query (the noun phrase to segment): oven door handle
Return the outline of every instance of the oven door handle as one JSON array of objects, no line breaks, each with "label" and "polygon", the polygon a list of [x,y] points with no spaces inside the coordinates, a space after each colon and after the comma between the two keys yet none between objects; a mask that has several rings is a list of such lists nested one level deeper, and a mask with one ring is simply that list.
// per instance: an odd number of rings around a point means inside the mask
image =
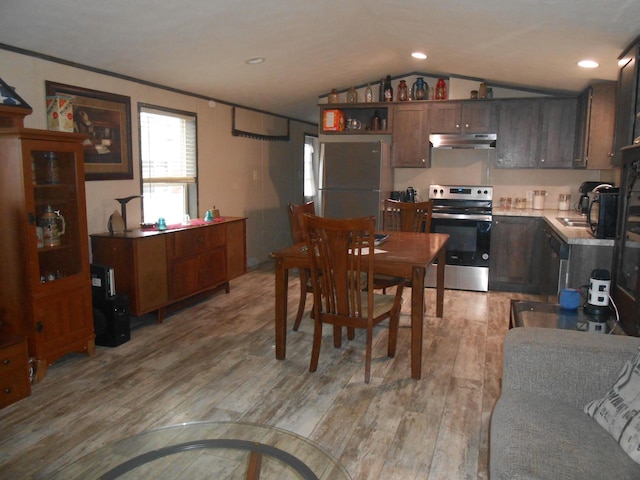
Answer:
[{"label": "oven door handle", "polygon": [[472,214],[465,214],[443,213],[437,213],[433,212],[432,217],[434,219],[443,219],[462,220],[477,221],[481,221],[492,222],[492,215]]}]

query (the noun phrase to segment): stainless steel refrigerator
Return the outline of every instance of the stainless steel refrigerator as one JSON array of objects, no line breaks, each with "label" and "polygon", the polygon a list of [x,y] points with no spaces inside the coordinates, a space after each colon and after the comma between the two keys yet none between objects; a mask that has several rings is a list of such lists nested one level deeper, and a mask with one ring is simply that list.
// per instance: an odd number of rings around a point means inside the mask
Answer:
[{"label": "stainless steel refrigerator", "polygon": [[339,218],[354,218],[374,215],[376,219],[377,228],[382,228],[381,215],[384,199],[389,198],[393,185],[393,170],[390,163],[390,146],[383,142],[350,142],[330,143],[326,142],[321,144],[319,166],[319,187],[317,201],[319,214],[324,217]]}]

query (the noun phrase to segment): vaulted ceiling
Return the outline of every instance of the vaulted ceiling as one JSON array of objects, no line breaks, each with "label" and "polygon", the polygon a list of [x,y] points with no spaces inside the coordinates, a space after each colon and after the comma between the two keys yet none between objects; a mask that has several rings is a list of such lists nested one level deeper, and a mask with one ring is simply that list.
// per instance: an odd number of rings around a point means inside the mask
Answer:
[{"label": "vaulted ceiling", "polygon": [[[592,80],[616,80],[618,56],[640,32],[640,8],[636,0],[452,0],[447,2],[428,0],[311,1],[301,0],[238,1],[204,0],[99,0],[4,0],[0,8],[0,43],[10,46],[216,99],[316,123],[318,97],[333,88],[341,89],[376,81],[384,75],[400,76],[415,71],[435,76],[451,75],[483,80],[493,84],[578,93]],[[598,61],[601,67],[593,70],[580,69],[575,63],[586,58]],[[409,55],[418,49],[429,56],[420,62]],[[265,62],[251,66],[245,60],[264,56]]]}]

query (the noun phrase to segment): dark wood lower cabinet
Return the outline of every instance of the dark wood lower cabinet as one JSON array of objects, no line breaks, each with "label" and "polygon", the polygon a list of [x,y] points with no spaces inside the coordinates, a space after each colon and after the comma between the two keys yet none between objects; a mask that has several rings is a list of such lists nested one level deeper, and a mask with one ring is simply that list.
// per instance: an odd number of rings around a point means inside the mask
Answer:
[{"label": "dark wood lower cabinet", "polygon": [[233,217],[220,222],[161,232],[137,231],[113,235],[107,233],[90,235],[94,262],[114,268],[116,290],[129,298],[131,315],[137,316],[156,311],[160,321],[166,308],[183,300],[221,288],[229,292],[229,281],[246,272],[246,219]]},{"label": "dark wood lower cabinet", "polygon": [[541,283],[545,270],[541,248],[544,243],[542,227],[544,220],[538,218],[528,217],[494,216],[492,226],[489,279],[489,290],[495,290],[539,294]]}]

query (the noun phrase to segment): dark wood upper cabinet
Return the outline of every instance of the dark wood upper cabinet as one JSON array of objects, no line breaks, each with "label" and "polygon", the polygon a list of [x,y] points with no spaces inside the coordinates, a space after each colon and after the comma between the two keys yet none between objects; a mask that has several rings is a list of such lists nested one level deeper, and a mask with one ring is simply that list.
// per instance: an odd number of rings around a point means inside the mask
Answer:
[{"label": "dark wood upper cabinet", "polygon": [[495,133],[496,129],[495,118],[495,102],[491,101],[474,100],[472,101],[459,101],[433,102],[428,105],[429,127],[430,133]]},{"label": "dark wood upper cabinet", "polygon": [[574,160],[575,134],[577,107],[577,98],[540,99],[540,141],[538,155],[539,166],[543,168],[572,168]]},{"label": "dark wood upper cabinet", "polygon": [[617,88],[617,93],[614,150],[614,166],[622,166],[620,148],[631,145],[636,137],[640,137],[640,103],[640,96],[637,91],[640,89],[639,72],[640,42],[640,36],[634,42],[619,58],[619,68]]},{"label": "dark wood upper cabinet", "polygon": [[430,147],[429,140],[427,104],[419,102],[408,102],[395,105],[393,114],[394,122],[392,142],[392,158],[391,162],[393,167],[430,167]]},{"label": "dark wood upper cabinet", "polygon": [[592,169],[613,169],[614,145],[614,132],[616,101],[616,82],[601,82],[590,86],[584,90],[578,98],[577,128],[574,167]]},{"label": "dark wood upper cabinet", "polygon": [[497,165],[502,168],[532,168],[537,166],[537,149],[539,126],[539,111],[540,105],[537,100],[528,99],[499,100],[498,115]]},{"label": "dark wood upper cabinet", "polygon": [[498,114],[497,166],[501,168],[573,168],[576,128],[577,98],[533,98],[529,99],[499,100]]}]

